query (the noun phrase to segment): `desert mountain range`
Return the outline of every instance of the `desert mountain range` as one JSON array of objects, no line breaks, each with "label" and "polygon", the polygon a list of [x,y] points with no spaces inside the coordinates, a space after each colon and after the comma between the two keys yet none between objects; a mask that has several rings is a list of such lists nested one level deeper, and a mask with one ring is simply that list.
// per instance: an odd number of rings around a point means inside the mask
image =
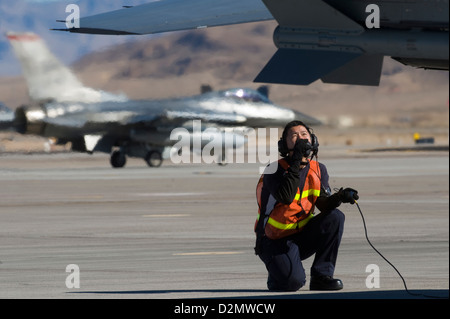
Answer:
[{"label": "desert mountain range", "polygon": [[[88,54],[73,64],[72,69],[87,86],[112,92],[126,94],[130,99],[149,99],[191,95],[199,93],[201,85],[209,85],[216,89],[223,89],[233,87],[248,87],[257,88],[260,84],[251,82],[276,51],[271,38],[276,22],[264,22],[183,32],[177,32],[161,36],[143,36],[139,40],[111,47],[103,51]],[[449,72],[416,69],[406,66],[386,57],[380,87],[372,87],[323,84],[320,80],[308,86],[269,85],[271,99],[276,103],[315,116],[330,126],[339,128],[354,127],[363,128],[372,127],[390,129],[394,127],[441,129],[448,132]],[[25,83],[21,77],[0,78],[0,100],[12,108],[28,102]]]}]

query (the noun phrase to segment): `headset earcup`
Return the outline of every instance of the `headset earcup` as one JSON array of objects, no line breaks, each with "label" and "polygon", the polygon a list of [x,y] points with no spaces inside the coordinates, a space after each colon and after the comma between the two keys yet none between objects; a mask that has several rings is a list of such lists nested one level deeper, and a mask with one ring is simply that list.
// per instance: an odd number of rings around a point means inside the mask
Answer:
[{"label": "headset earcup", "polygon": [[315,134],[311,134],[312,148],[313,156],[316,156],[318,152],[319,146],[318,139],[316,135]]},{"label": "headset earcup", "polygon": [[287,146],[283,138],[282,136],[278,142],[278,150],[281,156],[283,157],[287,156],[288,152]]}]

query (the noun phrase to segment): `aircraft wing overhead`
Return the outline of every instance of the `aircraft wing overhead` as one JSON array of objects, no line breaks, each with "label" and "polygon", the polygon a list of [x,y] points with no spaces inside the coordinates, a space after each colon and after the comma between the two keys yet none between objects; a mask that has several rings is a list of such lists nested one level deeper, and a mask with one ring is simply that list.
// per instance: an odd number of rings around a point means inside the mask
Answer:
[{"label": "aircraft wing overhead", "polygon": [[[270,20],[275,19],[279,25],[274,31],[273,40],[278,50],[254,80],[256,82],[299,85],[307,85],[320,79],[323,83],[329,83],[378,86],[380,82],[384,57],[390,57],[404,64],[426,69],[449,70],[448,12],[449,0],[379,0],[379,4],[371,4],[378,9],[370,13],[369,0],[161,0],[129,8],[81,18],[79,28],[57,29],[78,33],[107,34],[149,34]],[[372,25],[371,19],[379,22]]]},{"label": "aircraft wing overhead", "polygon": [[162,0],[133,7],[82,18],[80,20],[80,28],[62,29],[68,31],[78,33],[103,34],[148,34],[201,28],[268,20],[273,20],[273,17],[261,0]]}]

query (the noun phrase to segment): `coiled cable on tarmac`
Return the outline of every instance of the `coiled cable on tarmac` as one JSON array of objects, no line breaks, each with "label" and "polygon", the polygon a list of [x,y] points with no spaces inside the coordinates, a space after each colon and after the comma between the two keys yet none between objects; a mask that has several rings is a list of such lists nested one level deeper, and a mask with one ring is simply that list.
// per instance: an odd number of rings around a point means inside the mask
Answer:
[{"label": "coiled cable on tarmac", "polygon": [[398,269],[382,254],[375,247],[371,242],[368,236],[368,233],[366,223],[361,209],[357,201],[355,201],[355,203],[358,209],[362,219],[365,233],[365,236],[367,241],[374,251],[386,261],[397,273],[403,282],[404,287],[406,292],[410,295],[416,297],[434,298],[437,299],[448,299],[447,297],[426,295],[419,293],[414,293],[410,291],[409,290],[407,286],[406,282],[404,278]]}]

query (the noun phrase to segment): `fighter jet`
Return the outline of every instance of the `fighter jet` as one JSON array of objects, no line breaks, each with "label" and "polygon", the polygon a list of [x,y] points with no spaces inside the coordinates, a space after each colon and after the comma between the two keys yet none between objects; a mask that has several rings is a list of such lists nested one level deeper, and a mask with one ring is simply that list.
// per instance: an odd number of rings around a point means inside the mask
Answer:
[{"label": "fighter jet", "polygon": [[79,33],[127,35],[125,34],[148,34],[276,19],[279,25],[274,32],[274,42],[278,50],[256,78],[254,82],[307,85],[320,79],[325,83],[351,84],[375,86],[379,85],[384,56],[388,56],[404,64],[420,68],[448,70],[449,44],[449,0],[252,0],[163,0],[79,19],[79,26],[67,29],[56,29]]},{"label": "fighter jet", "polygon": [[[131,100],[124,96],[96,90],[84,86],[69,69],[62,64],[48,49],[40,37],[32,33],[8,33],[7,37],[21,63],[32,103],[28,105],[17,108],[11,125],[20,133],[37,135],[57,139],[57,143],[64,144],[71,142],[73,151],[92,153],[96,151],[111,153],[111,165],[116,168],[125,166],[126,156],[142,158],[152,167],[160,166],[163,160],[169,157],[176,140],[170,139],[174,129],[183,127],[191,139],[199,137],[203,147],[214,141],[221,144],[215,148],[238,148],[246,143],[245,128],[281,127],[291,120],[298,119],[313,125],[320,124],[318,120],[301,113],[274,104],[261,91],[244,88],[239,88],[220,91],[213,91],[190,97],[155,100]],[[194,125],[194,121],[201,124],[201,129]],[[221,152],[221,164],[225,152]],[[208,136],[201,135],[208,130]]]}]

